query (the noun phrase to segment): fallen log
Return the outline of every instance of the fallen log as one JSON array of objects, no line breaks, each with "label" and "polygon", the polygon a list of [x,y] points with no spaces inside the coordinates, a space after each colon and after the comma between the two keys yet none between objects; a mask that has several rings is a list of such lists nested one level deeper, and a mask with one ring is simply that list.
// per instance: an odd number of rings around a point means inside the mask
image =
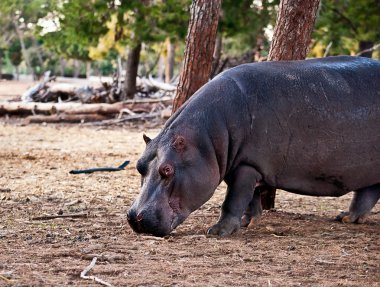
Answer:
[{"label": "fallen log", "polygon": [[45,103],[27,102],[29,103],[21,102],[0,102],[0,115],[5,114],[14,114],[31,113],[34,115],[39,113],[48,114],[57,114],[61,113],[72,114],[93,114],[95,113],[104,115],[117,114],[122,110],[126,108],[131,110],[138,109],[146,110],[143,104],[156,103],[163,103],[168,105],[172,103],[172,98],[168,97],[164,97],[166,98],[143,100],[131,100],[123,102],[119,102],[112,104],[106,104],[102,103],[98,104],[85,104],[73,102],[61,103]]},{"label": "fallen log", "polygon": [[34,123],[60,123],[64,122],[69,123],[75,123],[101,121],[105,120],[110,118],[103,115],[97,114],[78,114],[74,115],[62,114],[59,114],[55,115],[47,115],[49,116],[39,115],[29,116],[25,119],[27,124]]},{"label": "fallen log", "polygon": [[153,118],[156,118],[160,116],[160,112],[154,112],[149,114],[145,113],[136,115],[131,115],[124,117],[116,119],[112,119],[104,120],[96,122],[88,123],[84,125],[93,125],[97,126],[110,125],[118,124],[129,121],[138,120],[145,120]]}]

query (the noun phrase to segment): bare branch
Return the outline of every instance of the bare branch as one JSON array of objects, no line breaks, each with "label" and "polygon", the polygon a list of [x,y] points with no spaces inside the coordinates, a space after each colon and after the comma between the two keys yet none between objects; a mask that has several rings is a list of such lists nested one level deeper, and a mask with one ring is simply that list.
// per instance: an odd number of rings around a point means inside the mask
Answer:
[{"label": "bare branch", "polygon": [[356,54],[356,56],[359,56],[365,53],[374,51],[375,50],[379,48],[380,48],[380,43],[375,45],[371,48],[367,49],[361,51]]},{"label": "bare branch", "polygon": [[97,259],[97,257],[94,257],[92,260],[92,261],[89,266],[84,269],[81,273],[80,276],[82,279],[91,280],[92,280],[102,285],[103,285],[111,287],[113,286],[109,283],[98,278],[94,276],[87,276],[86,274],[95,266]]}]

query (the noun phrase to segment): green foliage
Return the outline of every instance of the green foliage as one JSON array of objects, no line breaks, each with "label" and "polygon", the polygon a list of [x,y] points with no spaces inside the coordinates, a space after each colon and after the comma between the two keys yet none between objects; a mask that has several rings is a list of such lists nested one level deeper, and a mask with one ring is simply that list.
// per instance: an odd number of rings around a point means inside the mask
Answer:
[{"label": "green foliage", "polygon": [[107,30],[104,24],[109,18],[106,1],[98,0],[90,1],[76,0],[74,1],[57,2],[51,11],[49,19],[54,22],[57,26],[55,31],[45,33],[42,26],[37,27],[37,32],[43,41],[45,46],[52,51],[60,55],[63,55],[68,58],[73,58],[83,60],[89,60],[88,51],[89,47],[96,44],[100,35],[106,32]]},{"label": "green foliage", "polygon": [[[177,38],[184,37],[187,27],[188,15],[188,11],[182,7],[187,7],[191,0],[176,0],[159,1],[154,4],[148,5],[139,0],[121,1],[120,5],[117,5],[114,0],[71,0],[55,7],[54,14],[59,21],[59,30],[42,35],[44,42],[47,47],[57,53],[65,55],[67,57],[85,60],[89,60],[89,48],[97,46],[101,39],[108,49],[115,48],[117,44],[125,46],[133,46],[140,42],[150,44],[158,41],[162,41],[167,37]],[[113,40],[113,44],[108,42]],[[39,32],[43,32],[41,28]],[[108,34],[107,38],[104,37]]]},{"label": "green foliage", "polygon": [[267,49],[269,49],[269,40],[264,33],[264,29],[270,25],[274,28],[276,17],[276,12],[275,7],[279,5],[279,0],[264,0],[260,1],[244,0],[237,1],[231,0],[224,0],[222,3],[223,12],[219,26],[219,30],[225,39],[225,47],[231,54],[242,54],[248,50],[252,50],[256,45],[258,38],[260,38]]},{"label": "green foliage", "polygon": [[332,41],[332,46],[330,50],[330,55],[343,54],[349,54],[353,52],[358,52],[360,42],[367,41],[375,43],[380,42],[380,1],[376,0],[324,0],[322,3],[319,17],[317,18],[316,29],[314,34],[314,38],[325,46]]},{"label": "green foliage", "polygon": [[[19,65],[22,60],[22,54],[15,25],[22,31],[27,52],[35,72],[48,69],[54,70],[59,57],[63,56],[68,59],[77,59],[85,61],[97,59],[103,60],[97,65],[102,74],[110,74],[115,67],[117,56],[126,57],[126,47],[131,47],[141,42],[145,44],[141,59],[146,61],[145,69],[147,70],[156,63],[158,53],[164,53],[161,45],[168,37],[173,42],[177,42],[178,52],[184,42],[190,17],[189,8],[192,0],[160,0],[154,1],[140,0],[0,0],[0,48],[0,57],[11,60],[14,65]],[[313,40],[315,45],[312,55],[322,57],[324,48],[333,41],[330,54],[351,54],[359,51],[359,43],[364,42],[380,43],[380,0],[322,0]],[[265,32],[268,27],[274,27],[279,0],[223,0],[219,32],[223,37],[224,53],[233,56],[240,56],[260,45],[265,51],[269,50],[270,40]],[[44,21],[56,25],[56,29],[46,31],[40,24]]]}]

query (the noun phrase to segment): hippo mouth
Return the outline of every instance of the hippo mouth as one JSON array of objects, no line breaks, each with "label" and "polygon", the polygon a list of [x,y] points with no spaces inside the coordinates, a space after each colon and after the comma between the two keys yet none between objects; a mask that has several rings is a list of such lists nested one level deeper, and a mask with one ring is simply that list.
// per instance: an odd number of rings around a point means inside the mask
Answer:
[{"label": "hippo mouth", "polygon": [[182,210],[183,210],[180,205],[180,200],[179,198],[174,196],[170,196],[168,203],[172,211],[172,217],[170,227],[171,230],[173,230],[179,225],[186,219],[186,216],[184,215]]}]

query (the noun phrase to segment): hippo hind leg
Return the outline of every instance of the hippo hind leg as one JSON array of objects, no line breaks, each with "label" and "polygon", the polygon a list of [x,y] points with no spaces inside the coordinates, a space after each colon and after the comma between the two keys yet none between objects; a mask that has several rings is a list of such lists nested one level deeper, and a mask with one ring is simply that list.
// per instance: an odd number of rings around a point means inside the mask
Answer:
[{"label": "hippo hind leg", "polygon": [[335,220],[341,221],[345,223],[363,223],[373,207],[375,206],[378,201],[380,197],[380,183],[375,185],[358,190],[355,193],[348,212],[344,212],[337,216]]},{"label": "hippo hind leg", "polygon": [[258,189],[258,188],[255,189],[253,197],[244,213],[243,217],[242,218],[241,227],[247,227],[252,224],[259,219],[262,213],[261,195]]},{"label": "hippo hind leg", "polygon": [[264,185],[262,186],[256,187],[254,193],[253,198],[244,213],[242,220],[241,226],[246,227],[251,226],[257,222],[261,216],[263,209],[268,210],[274,208],[274,201],[276,193],[276,188]]}]

